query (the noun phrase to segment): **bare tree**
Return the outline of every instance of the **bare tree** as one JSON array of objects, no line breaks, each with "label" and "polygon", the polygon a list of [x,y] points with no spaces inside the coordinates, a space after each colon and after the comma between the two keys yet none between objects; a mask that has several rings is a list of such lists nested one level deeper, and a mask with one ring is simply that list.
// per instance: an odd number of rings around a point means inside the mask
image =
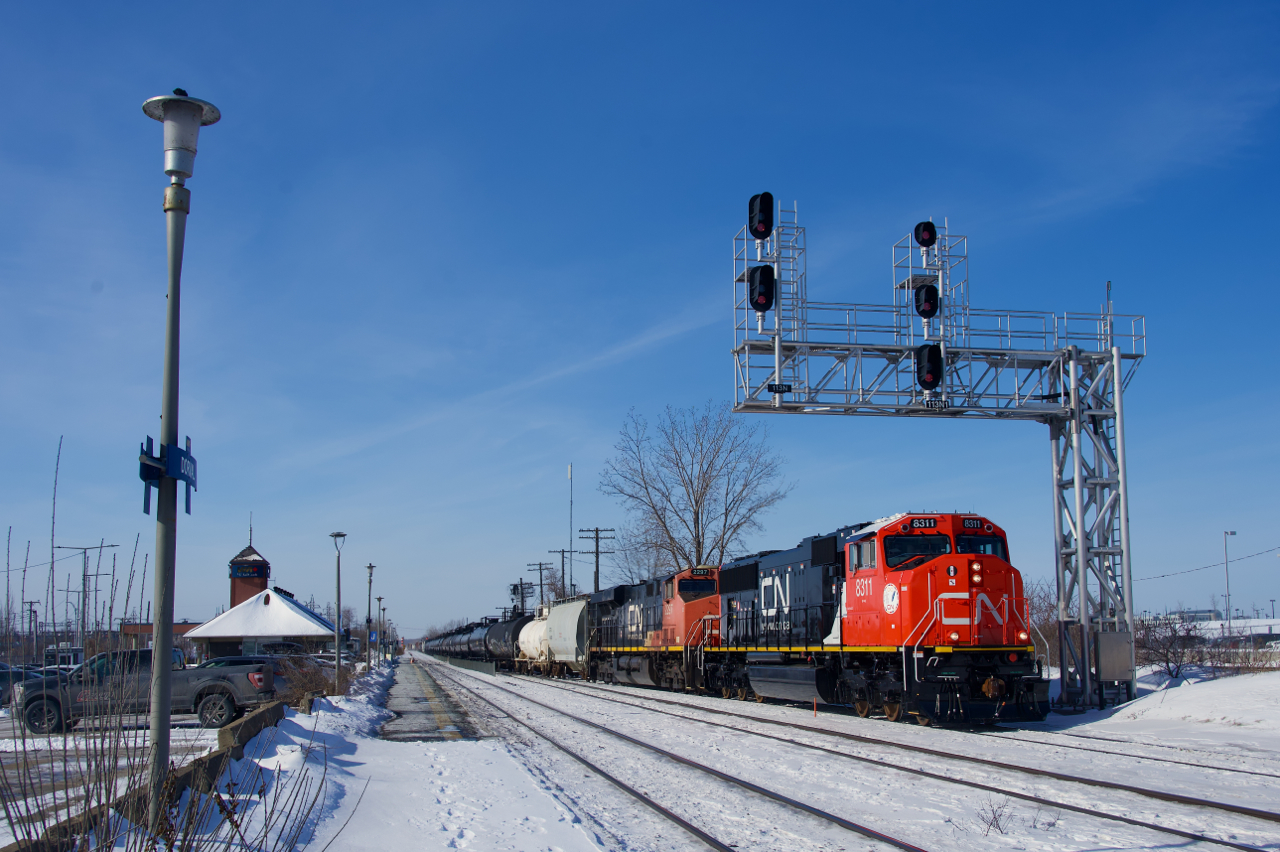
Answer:
[{"label": "bare tree", "polygon": [[786,496],[792,486],[780,482],[780,458],[767,444],[767,433],[759,426],[734,417],[728,407],[709,402],[701,408],[677,409],[668,406],[653,430],[644,418],[631,410],[621,430],[615,456],[605,464],[600,486],[601,493],[618,498],[630,516],[628,534],[618,542],[630,555],[620,563],[636,571],[693,567],[700,564],[720,565],[733,550],[741,548],[746,534],[761,529],[760,516]]}]

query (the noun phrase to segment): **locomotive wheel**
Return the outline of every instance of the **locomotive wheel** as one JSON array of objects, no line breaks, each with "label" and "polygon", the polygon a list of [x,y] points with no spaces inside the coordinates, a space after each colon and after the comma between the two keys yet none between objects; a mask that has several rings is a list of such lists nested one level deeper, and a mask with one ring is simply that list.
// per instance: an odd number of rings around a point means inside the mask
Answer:
[{"label": "locomotive wheel", "polygon": [[932,721],[929,717],[921,714],[915,716],[916,722],[921,726],[927,727],[931,725]]},{"label": "locomotive wheel", "polygon": [[866,718],[870,715],[871,709],[870,702],[865,700],[859,700],[854,702],[853,707],[856,713],[859,717]]},{"label": "locomotive wheel", "polygon": [[896,722],[901,720],[903,716],[902,707],[901,703],[885,703],[883,706],[883,711],[887,720],[891,722]]},{"label": "locomotive wheel", "polygon": [[721,694],[722,698],[727,699],[731,698],[732,692],[731,688],[728,686],[721,686]]},{"label": "locomotive wheel", "polygon": [[758,694],[754,696],[756,703],[765,703],[765,696]]},{"label": "locomotive wheel", "polygon": [[736,694],[737,700],[744,701],[748,698],[748,687],[742,686],[738,688]]}]

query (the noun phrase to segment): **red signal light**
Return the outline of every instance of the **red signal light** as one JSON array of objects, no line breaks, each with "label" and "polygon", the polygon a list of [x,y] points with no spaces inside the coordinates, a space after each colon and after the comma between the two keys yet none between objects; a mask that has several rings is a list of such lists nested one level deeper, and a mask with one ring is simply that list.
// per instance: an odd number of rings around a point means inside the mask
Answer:
[{"label": "red signal light", "polygon": [[774,200],[771,193],[765,192],[751,197],[749,204],[749,218],[748,229],[754,239],[761,240],[767,239],[774,230]]},{"label": "red signal light", "polygon": [[918,315],[925,319],[930,319],[936,315],[940,307],[940,301],[938,287],[932,284],[921,284],[914,288],[915,309]]},{"label": "red signal light", "polygon": [[749,268],[748,273],[748,298],[751,308],[760,313],[765,313],[773,307],[776,289],[775,273],[773,267],[768,265]]},{"label": "red signal light", "polygon": [[925,248],[931,247],[936,243],[937,237],[937,233],[936,226],[931,222],[925,221],[917,224],[914,229],[913,234],[914,238],[918,245]]},{"label": "red signal light", "polygon": [[925,390],[934,390],[941,384],[943,372],[943,361],[941,347],[936,344],[926,344],[919,347],[915,352],[917,380],[920,387]]}]

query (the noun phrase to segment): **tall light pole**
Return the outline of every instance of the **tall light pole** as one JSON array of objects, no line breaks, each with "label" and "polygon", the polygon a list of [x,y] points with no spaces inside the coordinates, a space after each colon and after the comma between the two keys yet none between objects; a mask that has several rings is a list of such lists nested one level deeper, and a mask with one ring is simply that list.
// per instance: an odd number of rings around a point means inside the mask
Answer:
[{"label": "tall light pole", "polygon": [[1236,531],[1224,531],[1224,565],[1226,584],[1226,605],[1227,627],[1227,634],[1230,635],[1232,627],[1231,607],[1229,573],[1229,561],[1228,536],[1236,536]]},{"label": "tall light pole", "polygon": [[341,548],[345,540],[346,534],[342,532],[334,532],[329,535],[333,538],[337,553],[336,574],[336,596],[337,600],[334,623],[335,657],[334,696],[340,694],[340,680],[342,661],[342,648],[341,625],[342,610],[341,597]]},{"label": "tall light pole", "polygon": [[381,651],[382,636],[381,621],[381,614],[385,613],[385,609],[381,605],[383,600],[383,596],[380,596],[375,599],[379,601],[379,607],[380,617],[378,622],[378,626],[379,660],[381,661],[382,656]]},{"label": "tall light pole", "polygon": [[179,88],[173,94],[149,99],[141,106],[147,116],[163,123],[164,171],[172,181],[165,190],[163,203],[167,228],[168,284],[160,440],[160,457],[153,459],[148,451],[142,461],[145,486],[144,506],[149,503],[151,483],[158,488],[154,586],[153,657],[151,689],[148,824],[153,834],[159,832],[163,815],[163,795],[169,764],[172,651],[173,595],[176,553],[177,489],[179,479],[194,486],[195,468],[188,443],[185,454],[178,446],[180,307],[180,286],[186,220],[190,207],[190,193],[184,181],[192,176],[200,128],[220,121],[220,111],[211,103],[190,97]]},{"label": "tall light pole", "polygon": [[366,625],[366,672],[371,666],[371,655],[370,640],[372,637],[372,614],[371,603],[372,599],[371,592],[373,574],[375,566],[371,563],[367,565],[368,577],[368,591]]}]

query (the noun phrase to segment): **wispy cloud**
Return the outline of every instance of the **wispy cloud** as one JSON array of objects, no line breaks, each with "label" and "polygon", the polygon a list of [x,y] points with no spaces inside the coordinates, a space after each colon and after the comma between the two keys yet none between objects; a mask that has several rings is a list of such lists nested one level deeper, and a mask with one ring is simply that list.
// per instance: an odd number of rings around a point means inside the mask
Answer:
[{"label": "wispy cloud", "polygon": [[404,437],[429,426],[453,420],[466,421],[481,412],[489,414],[523,403],[530,392],[574,376],[581,376],[616,364],[666,341],[718,323],[720,315],[712,316],[708,310],[689,310],[671,320],[650,326],[639,333],[614,345],[568,362],[546,368],[409,416],[371,431],[344,434],[301,446],[297,451],[277,456],[274,466],[279,470],[299,470],[353,456]]}]

